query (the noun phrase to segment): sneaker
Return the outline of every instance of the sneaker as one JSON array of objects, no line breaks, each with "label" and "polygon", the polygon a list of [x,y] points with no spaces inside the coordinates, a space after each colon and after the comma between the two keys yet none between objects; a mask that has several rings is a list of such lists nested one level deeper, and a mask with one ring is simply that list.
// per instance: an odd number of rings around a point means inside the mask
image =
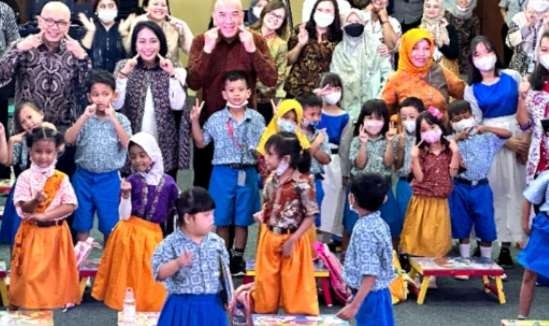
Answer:
[{"label": "sneaker", "polygon": [[500,252],[497,262],[499,265],[505,268],[511,268],[515,265],[511,256],[511,254],[510,249],[506,247],[501,247]]},{"label": "sneaker", "polygon": [[232,276],[244,276],[246,271],[246,264],[242,256],[232,256],[230,260],[230,269]]}]

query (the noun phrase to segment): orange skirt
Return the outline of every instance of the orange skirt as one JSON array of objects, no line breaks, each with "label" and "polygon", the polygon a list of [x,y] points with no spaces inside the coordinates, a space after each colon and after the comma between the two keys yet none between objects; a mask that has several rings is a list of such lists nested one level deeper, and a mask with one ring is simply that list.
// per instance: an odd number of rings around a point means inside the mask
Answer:
[{"label": "orange skirt", "polygon": [[20,226],[16,236],[11,266],[12,271],[10,275],[11,279],[9,290],[10,303],[18,307],[26,309],[50,309],[61,308],[70,303],[79,303],[80,299],[79,290],[79,279],[72,239],[68,226],[65,221],[59,226],[39,227],[25,220]]},{"label": "orange skirt", "polygon": [[122,310],[125,291],[128,287],[134,290],[137,311],[144,312],[157,312],[161,310],[166,297],[166,290],[163,283],[155,281],[152,270],[152,256],[156,247],[163,239],[160,225],[145,220],[141,218],[132,216],[127,220],[122,220],[117,223],[107,242],[93,286],[92,295],[96,300],[103,301],[109,307],[116,310]]}]

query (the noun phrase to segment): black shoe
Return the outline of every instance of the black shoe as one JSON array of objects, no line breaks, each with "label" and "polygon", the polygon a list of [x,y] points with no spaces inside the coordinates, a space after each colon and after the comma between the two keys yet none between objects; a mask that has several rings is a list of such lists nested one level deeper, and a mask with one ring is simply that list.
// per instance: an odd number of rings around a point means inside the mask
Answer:
[{"label": "black shoe", "polygon": [[479,257],[481,256],[480,249],[480,244],[477,244],[477,245],[473,253],[473,257]]},{"label": "black shoe", "polygon": [[510,248],[506,247],[501,247],[500,252],[497,262],[499,265],[505,268],[511,268],[515,265],[513,260],[511,256]]},{"label": "black shoe", "polygon": [[230,269],[232,276],[244,276],[246,271],[246,264],[242,256],[232,256],[230,260]]},{"label": "black shoe", "polygon": [[411,267],[409,259],[410,258],[408,254],[399,254],[399,261],[402,269],[408,273],[411,271]]}]

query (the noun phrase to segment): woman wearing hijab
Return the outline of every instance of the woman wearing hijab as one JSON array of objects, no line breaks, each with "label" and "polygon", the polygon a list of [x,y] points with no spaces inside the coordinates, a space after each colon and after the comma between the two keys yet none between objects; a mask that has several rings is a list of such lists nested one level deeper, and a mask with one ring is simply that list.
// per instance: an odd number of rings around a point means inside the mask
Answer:
[{"label": "woman wearing hijab", "polygon": [[102,301],[109,307],[116,310],[122,310],[126,288],[132,288],[135,294],[137,311],[152,312],[161,310],[166,296],[166,291],[163,284],[154,280],[151,263],[154,250],[163,238],[160,224],[174,215],[178,193],[178,189],[174,179],[164,173],[163,161],[160,149],[154,137],[148,133],[140,132],[130,137],[129,154],[133,173],[121,185],[120,220],[113,230],[102,256],[92,292],[92,296],[96,299]]},{"label": "woman wearing hijab", "polygon": [[347,12],[343,18],[343,40],[338,44],[334,50],[330,67],[330,71],[339,75],[343,82],[343,97],[340,104],[350,115],[353,122],[358,117],[363,103],[372,98],[377,98],[382,89],[387,78],[392,69],[389,57],[380,56],[377,51],[382,42],[365,29],[366,17],[365,12],[356,9],[352,9]]},{"label": "woman wearing hijab", "polygon": [[414,96],[422,100],[426,107],[433,106],[439,109],[443,112],[446,112],[447,107],[450,96],[457,99],[462,99],[465,84],[456,74],[434,62],[433,55],[436,45],[433,35],[427,30],[420,28],[414,28],[405,33],[401,39],[399,51],[399,58],[397,71],[391,76],[386,83],[381,96],[389,107],[393,109],[404,99],[411,96]]},{"label": "woman wearing hijab", "polygon": [[480,34],[480,20],[473,12],[477,4],[477,0],[457,0],[455,1],[451,1],[447,7],[447,11],[445,17],[451,27],[452,26],[457,30],[458,36],[459,58],[458,56],[459,72],[462,74],[466,74],[469,72],[470,66],[468,59],[470,53],[469,46],[474,37]]}]

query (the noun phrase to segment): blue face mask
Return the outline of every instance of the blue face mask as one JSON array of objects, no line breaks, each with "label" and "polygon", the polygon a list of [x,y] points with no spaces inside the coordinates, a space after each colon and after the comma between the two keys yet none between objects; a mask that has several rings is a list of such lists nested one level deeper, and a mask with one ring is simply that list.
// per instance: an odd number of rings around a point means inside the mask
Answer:
[{"label": "blue face mask", "polygon": [[311,120],[304,119],[303,121],[303,125],[306,127],[308,127],[314,129],[318,129],[318,124],[319,126],[320,121],[314,120],[311,121]]},{"label": "blue face mask", "polygon": [[280,119],[277,120],[277,124],[279,131],[281,131],[295,133],[296,126],[295,122],[294,122],[290,120],[280,118]]}]

